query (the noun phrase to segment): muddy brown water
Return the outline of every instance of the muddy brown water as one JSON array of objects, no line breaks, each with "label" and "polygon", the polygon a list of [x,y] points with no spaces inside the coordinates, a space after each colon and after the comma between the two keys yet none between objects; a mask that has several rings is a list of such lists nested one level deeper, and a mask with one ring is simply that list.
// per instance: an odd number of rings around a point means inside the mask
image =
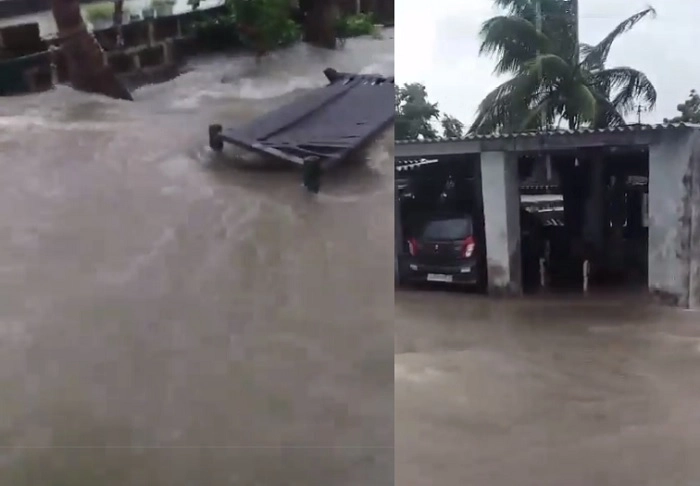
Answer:
[{"label": "muddy brown water", "polygon": [[396,293],[396,359],[395,372],[396,484],[403,486],[458,485],[483,486],[658,486],[665,485],[692,486],[700,482],[700,315],[654,306],[643,297],[618,295],[611,299],[562,297],[524,300],[494,300],[452,292],[404,291]]},{"label": "muddy brown water", "polygon": [[309,196],[300,185],[300,173],[251,161],[240,168],[241,154],[230,151],[217,158],[206,148],[208,123],[238,124],[277,107],[303,90],[325,84],[322,68],[393,74],[393,33],[386,30],[383,40],[357,38],[335,53],[299,46],[272,55],[259,66],[244,55],[197,60],[192,71],[170,82],[137,90],[132,104],[60,89],[39,95],[3,99],[0,108],[0,476],[1,486],[79,485],[388,485],[393,484],[393,315],[392,264],[393,138],[389,133],[369,150],[367,159],[330,174],[319,197]]}]

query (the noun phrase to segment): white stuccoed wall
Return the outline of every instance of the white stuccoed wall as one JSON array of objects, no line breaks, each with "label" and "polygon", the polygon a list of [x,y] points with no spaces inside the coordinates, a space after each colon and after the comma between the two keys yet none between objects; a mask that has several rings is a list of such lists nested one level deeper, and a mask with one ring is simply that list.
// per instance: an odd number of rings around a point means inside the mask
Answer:
[{"label": "white stuccoed wall", "polygon": [[700,190],[698,190],[700,174],[698,170],[700,153],[697,149],[700,140],[697,133],[687,132],[680,134],[667,134],[660,142],[649,147],[649,266],[648,283],[650,291],[681,307],[700,308],[700,211]]}]

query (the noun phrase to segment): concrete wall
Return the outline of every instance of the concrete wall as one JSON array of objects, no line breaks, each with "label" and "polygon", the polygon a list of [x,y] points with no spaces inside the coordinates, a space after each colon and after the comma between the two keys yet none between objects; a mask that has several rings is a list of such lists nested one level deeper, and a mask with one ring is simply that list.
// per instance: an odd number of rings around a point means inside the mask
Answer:
[{"label": "concrete wall", "polygon": [[[200,14],[216,15],[220,9],[213,9],[203,12],[182,14],[138,21],[125,24],[122,29],[124,46],[117,48],[117,32],[115,27],[93,31],[95,37],[105,52],[106,61],[118,75],[131,79],[151,75],[155,77],[164,72],[177,73],[176,66],[188,56],[196,52],[196,48],[192,33],[194,23]],[[68,76],[66,64],[60,52],[57,61],[57,82],[66,82]],[[53,41],[56,45],[61,46],[57,41]]]},{"label": "concrete wall", "polygon": [[[697,168],[699,164],[698,159],[698,134],[691,132],[667,132],[661,140],[649,146],[649,268],[648,283],[650,291],[666,303],[687,307],[700,305],[700,281],[697,274],[700,257],[697,253],[700,248],[699,234],[700,212],[697,207],[699,190],[693,191],[693,186],[698,184]],[[693,288],[691,293],[691,279]]]},{"label": "concrete wall", "polygon": [[[124,46],[117,48],[117,33],[115,28],[95,30],[93,33],[105,52],[105,61],[124,79],[133,83],[164,80],[177,74],[177,66],[189,56],[199,51],[192,34],[195,21],[203,15],[217,15],[221,10],[216,8],[200,12],[169,16],[127,23],[123,27]],[[60,49],[60,40],[56,38],[40,39],[38,24],[34,23],[8,27],[0,29],[0,96],[36,92],[50,89],[57,83],[68,82],[67,63]],[[47,48],[55,48],[52,52]]]},{"label": "concrete wall", "polygon": [[48,89],[52,86],[51,77],[51,57],[47,50],[48,43],[41,38],[38,24],[33,23],[8,26],[0,29],[0,96],[40,91]]},{"label": "concrete wall", "polygon": [[484,212],[485,234],[487,250],[488,289],[491,294],[518,294],[522,293],[520,242],[520,209],[517,158],[512,154],[504,152],[483,152],[481,156],[481,174]]},{"label": "concrete wall", "polygon": [[[373,12],[378,21],[387,24],[393,24],[394,18],[394,0],[359,0],[360,13],[366,13]],[[346,15],[354,14],[357,12],[358,0],[339,0],[338,5],[342,13]]]},{"label": "concrete wall", "polygon": [[691,212],[690,250],[689,289],[689,307],[693,309],[700,309],[700,132],[697,132],[692,136],[690,162],[690,171],[692,175],[691,190],[689,197],[689,201]]}]

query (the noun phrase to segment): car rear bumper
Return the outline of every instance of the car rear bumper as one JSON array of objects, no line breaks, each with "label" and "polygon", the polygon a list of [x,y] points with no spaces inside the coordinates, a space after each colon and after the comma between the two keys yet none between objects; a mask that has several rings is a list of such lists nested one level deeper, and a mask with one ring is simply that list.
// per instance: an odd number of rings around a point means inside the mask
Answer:
[{"label": "car rear bumper", "polygon": [[480,281],[480,275],[477,263],[474,261],[467,261],[457,262],[447,265],[435,265],[422,263],[414,260],[405,260],[401,266],[401,280],[408,282],[430,282],[467,285],[478,284]]}]

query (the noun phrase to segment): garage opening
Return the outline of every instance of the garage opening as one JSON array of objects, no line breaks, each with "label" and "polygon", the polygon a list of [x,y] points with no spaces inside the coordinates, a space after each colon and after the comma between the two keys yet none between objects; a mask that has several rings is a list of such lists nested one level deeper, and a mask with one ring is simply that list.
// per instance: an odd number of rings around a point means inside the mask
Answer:
[{"label": "garage opening", "polygon": [[397,195],[399,208],[397,212],[401,243],[397,249],[399,281],[402,285],[423,284],[450,285],[455,288],[485,290],[486,274],[486,251],[484,229],[483,201],[481,191],[479,155],[459,155],[457,156],[425,157],[419,160],[397,161]]},{"label": "garage opening", "polygon": [[646,289],[648,273],[648,191],[649,153],[646,147],[607,147],[603,149],[523,154],[519,157],[521,241],[523,287],[527,294],[544,290],[584,292],[602,290],[617,290],[628,291]]}]

